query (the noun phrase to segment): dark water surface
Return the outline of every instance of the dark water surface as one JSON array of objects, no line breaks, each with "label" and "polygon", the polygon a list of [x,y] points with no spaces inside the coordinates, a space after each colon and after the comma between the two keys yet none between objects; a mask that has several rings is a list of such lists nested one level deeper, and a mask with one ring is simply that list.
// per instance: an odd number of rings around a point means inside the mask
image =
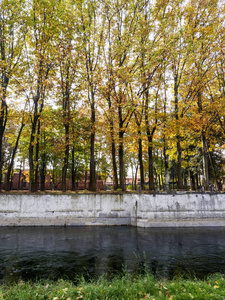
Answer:
[{"label": "dark water surface", "polygon": [[12,227],[5,228],[0,226],[0,281],[11,282],[21,280],[49,279],[63,278],[73,280],[82,275],[88,278],[105,274],[110,275],[126,270],[131,273],[143,273],[146,269],[151,273],[160,278],[172,278],[177,275],[203,277],[212,273],[225,271],[225,228],[171,229],[161,229],[127,227]]}]

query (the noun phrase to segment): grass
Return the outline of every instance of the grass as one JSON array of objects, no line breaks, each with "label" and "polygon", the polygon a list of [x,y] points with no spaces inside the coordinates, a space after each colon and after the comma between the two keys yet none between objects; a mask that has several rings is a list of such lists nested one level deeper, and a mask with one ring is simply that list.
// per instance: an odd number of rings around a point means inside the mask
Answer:
[{"label": "grass", "polygon": [[182,300],[189,299],[202,299],[206,300],[217,299],[215,300],[225,299],[225,279],[223,274],[216,274],[204,280],[196,280],[178,278],[171,281],[167,280],[163,280],[159,281],[155,278],[148,274],[136,277],[127,274],[125,275],[116,277],[109,281],[104,277],[96,281],[88,282],[83,279],[79,280],[79,284],[75,284],[69,281],[60,280],[57,282],[52,282],[48,281],[31,283],[21,281],[13,285],[0,285],[0,300],[7,299],[14,300],[45,299],[58,300],[63,299],[70,300],[91,299],[95,300],[100,299],[116,299],[120,300],[137,299],[141,300],[146,299],[167,299],[171,300],[178,299]]}]

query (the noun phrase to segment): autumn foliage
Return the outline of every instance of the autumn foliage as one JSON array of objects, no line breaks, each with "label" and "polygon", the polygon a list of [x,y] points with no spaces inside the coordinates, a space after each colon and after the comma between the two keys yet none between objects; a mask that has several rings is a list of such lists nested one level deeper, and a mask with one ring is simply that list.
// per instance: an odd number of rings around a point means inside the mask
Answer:
[{"label": "autumn foliage", "polygon": [[113,189],[126,190],[126,176],[132,172],[132,188],[137,189],[139,183],[141,190],[198,189],[221,189],[224,178],[225,118],[225,6],[223,0],[175,0],[111,0],[59,0],[2,0],[0,5],[0,181],[5,189],[9,190],[11,177],[15,171],[28,174],[31,193],[45,188],[46,174],[51,174],[53,186],[60,181],[62,190],[66,192],[66,182],[69,178],[75,191],[77,180],[89,181],[89,189],[95,192],[97,174],[105,181],[110,174],[113,181]]}]

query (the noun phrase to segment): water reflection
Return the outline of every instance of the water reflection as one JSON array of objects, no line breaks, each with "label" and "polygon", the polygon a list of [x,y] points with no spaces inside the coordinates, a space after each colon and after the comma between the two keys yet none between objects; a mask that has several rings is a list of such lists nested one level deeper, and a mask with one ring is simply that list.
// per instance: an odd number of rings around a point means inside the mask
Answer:
[{"label": "water reflection", "polygon": [[202,279],[205,275],[216,272],[225,272],[225,229],[221,228],[185,229],[149,229],[129,227],[73,227],[69,228],[59,227],[18,227],[16,228],[0,228],[0,280],[8,282],[23,280],[34,280],[38,278],[44,279],[49,278],[53,279],[64,278],[74,280],[81,275],[88,279],[105,274],[109,276],[126,271],[131,273],[140,274],[148,271],[158,277],[169,278],[179,275],[194,275]]}]

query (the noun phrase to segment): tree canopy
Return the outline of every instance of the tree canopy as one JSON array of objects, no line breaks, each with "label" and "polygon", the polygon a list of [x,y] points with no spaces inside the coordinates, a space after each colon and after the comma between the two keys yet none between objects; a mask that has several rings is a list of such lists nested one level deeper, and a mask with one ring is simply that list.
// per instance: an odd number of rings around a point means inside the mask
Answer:
[{"label": "tree canopy", "polygon": [[10,181],[15,171],[26,174],[31,192],[45,189],[46,175],[50,174],[55,189],[60,181],[61,190],[66,191],[66,182],[70,179],[72,191],[76,189],[76,181],[83,179],[85,188],[96,191],[96,181],[99,176],[105,181],[109,175],[113,180],[113,189],[126,190],[126,175],[132,172],[133,180],[132,188],[137,189],[138,179],[142,190],[195,189],[202,187],[207,190],[213,185],[220,190],[224,179],[225,123],[225,3],[219,0],[164,0],[64,0],[60,1],[52,0],[2,0],[0,6],[0,174],[1,188],[10,189]]}]

